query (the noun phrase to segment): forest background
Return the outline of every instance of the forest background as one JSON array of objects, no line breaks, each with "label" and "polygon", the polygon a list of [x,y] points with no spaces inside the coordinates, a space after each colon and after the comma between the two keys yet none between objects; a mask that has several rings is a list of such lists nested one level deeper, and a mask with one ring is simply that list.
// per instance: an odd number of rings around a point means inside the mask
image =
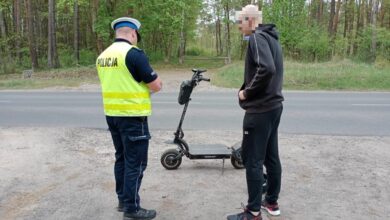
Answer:
[{"label": "forest background", "polygon": [[[390,82],[390,0],[261,0],[257,1],[239,0],[104,0],[0,0],[0,74],[19,73],[27,69],[38,71],[72,67],[93,66],[98,54],[113,42],[114,34],[110,26],[111,21],[120,16],[131,16],[140,20],[142,24],[140,32],[144,40],[138,45],[145,51],[152,63],[172,64],[177,67],[188,61],[192,65],[194,60],[204,60],[200,63],[205,66],[218,67],[234,62],[240,62],[245,57],[246,44],[234,23],[235,11],[250,3],[258,5],[263,12],[263,22],[276,24],[280,34],[285,58],[293,63],[298,69],[302,69],[301,64],[338,62],[342,60],[348,60],[347,67],[353,62],[356,69],[361,69],[362,65],[370,72],[381,71],[379,79]],[[216,63],[222,63],[218,66],[212,66]],[[324,65],[322,69],[330,69]],[[384,80],[382,76],[387,72]]]}]

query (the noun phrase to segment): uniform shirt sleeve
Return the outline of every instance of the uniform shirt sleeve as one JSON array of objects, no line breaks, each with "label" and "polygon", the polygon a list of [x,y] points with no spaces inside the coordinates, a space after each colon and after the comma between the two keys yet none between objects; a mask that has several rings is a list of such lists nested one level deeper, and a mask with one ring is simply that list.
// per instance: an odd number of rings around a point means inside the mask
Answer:
[{"label": "uniform shirt sleeve", "polygon": [[130,50],[129,51],[126,56],[126,65],[133,77],[137,82],[141,82],[150,83],[154,81],[157,77],[157,73],[154,72],[150,65],[147,57],[143,51],[135,48]]}]

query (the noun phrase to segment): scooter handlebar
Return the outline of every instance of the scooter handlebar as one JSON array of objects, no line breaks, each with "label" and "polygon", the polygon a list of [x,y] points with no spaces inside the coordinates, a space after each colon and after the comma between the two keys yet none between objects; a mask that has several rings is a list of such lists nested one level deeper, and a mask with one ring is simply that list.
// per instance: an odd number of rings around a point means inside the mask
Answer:
[{"label": "scooter handlebar", "polygon": [[210,79],[208,78],[201,77],[200,80],[202,81],[206,81],[210,82]]}]

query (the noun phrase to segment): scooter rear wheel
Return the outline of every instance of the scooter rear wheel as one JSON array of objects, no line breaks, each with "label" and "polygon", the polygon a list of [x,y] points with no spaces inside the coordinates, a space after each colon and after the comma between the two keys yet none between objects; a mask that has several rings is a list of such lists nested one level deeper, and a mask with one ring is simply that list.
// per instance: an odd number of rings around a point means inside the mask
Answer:
[{"label": "scooter rear wheel", "polygon": [[163,167],[169,170],[173,170],[178,168],[181,164],[182,160],[182,158],[179,151],[175,149],[167,149],[162,155],[160,160]]},{"label": "scooter rear wheel", "polygon": [[244,168],[244,164],[242,163],[242,159],[241,161],[237,160],[234,156],[231,156],[231,163],[235,169],[242,169]]}]

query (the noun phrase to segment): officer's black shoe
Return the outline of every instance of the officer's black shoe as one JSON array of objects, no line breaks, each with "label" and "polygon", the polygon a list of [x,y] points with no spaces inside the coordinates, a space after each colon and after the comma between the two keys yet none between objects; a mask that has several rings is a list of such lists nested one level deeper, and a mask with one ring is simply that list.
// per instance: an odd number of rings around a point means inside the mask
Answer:
[{"label": "officer's black shoe", "polygon": [[141,208],[138,211],[130,213],[124,211],[123,220],[150,220],[155,218],[156,216],[156,211],[154,210],[148,210]]},{"label": "officer's black shoe", "polygon": [[123,212],[124,210],[124,206],[123,202],[119,202],[117,207],[117,211],[119,212]]}]

